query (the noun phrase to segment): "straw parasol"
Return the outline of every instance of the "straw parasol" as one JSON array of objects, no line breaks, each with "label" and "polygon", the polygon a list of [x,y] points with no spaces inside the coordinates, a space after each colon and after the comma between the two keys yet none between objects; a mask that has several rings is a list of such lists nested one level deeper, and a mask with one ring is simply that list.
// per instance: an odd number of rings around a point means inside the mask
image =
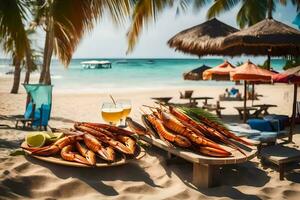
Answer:
[{"label": "straw parasol", "polygon": [[233,55],[230,51],[222,50],[221,46],[223,42],[224,37],[228,35],[238,31],[239,30],[226,24],[214,18],[201,24],[195,26],[182,31],[178,33],[169,40],[168,44],[170,47],[183,52],[200,56],[205,55]]},{"label": "straw parasol", "polygon": [[273,77],[273,81],[279,83],[290,83],[294,84],[294,94],[293,103],[292,118],[292,122],[290,128],[289,142],[290,141],[292,141],[293,131],[295,123],[296,112],[297,94],[297,90],[298,86],[300,83],[300,66],[297,67],[289,69],[284,72],[279,74],[275,74]]},{"label": "straw parasol", "polygon": [[204,71],[203,76],[203,80],[230,80],[230,72],[232,72],[235,68],[235,66],[234,66],[226,60],[225,62],[211,69]]},{"label": "straw parasol", "polygon": [[211,69],[211,67],[204,65],[202,65],[202,66],[192,70],[189,72],[183,74],[184,81],[185,80],[203,80],[203,72],[206,70]]},{"label": "straw parasol", "polygon": [[244,82],[244,112],[243,121],[246,122],[246,112],[247,100],[246,96],[247,86],[247,81],[251,81],[270,82],[272,79],[272,75],[273,77],[274,73],[267,70],[261,68],[257,66],[248,60],[248,61],[239,67],[235,68],[235,70],[234,71],[230,73],[231,80],[238,81],[243,80]]},{"label": "straw parasol", "polygon": [[297,30],[285,24],[280,22],[273,19],[265,19],[253,25],[240,31],[232,34],[224,38],[223,42],[222,47],[224,51],[231,51],[235,55],[247,54],[250,55],[268,55],[268,66],[270,66],[270,56],[287,56],[285,55],[300,56],[300,31]]}]

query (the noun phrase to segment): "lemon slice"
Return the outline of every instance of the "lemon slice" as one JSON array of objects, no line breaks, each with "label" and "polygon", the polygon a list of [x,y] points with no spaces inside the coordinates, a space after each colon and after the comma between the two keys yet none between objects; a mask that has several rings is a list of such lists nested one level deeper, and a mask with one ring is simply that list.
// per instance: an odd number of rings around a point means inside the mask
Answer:
[{"label": "lemon slice", "polygon": [[45,144],[46,140],[46,138],[45,134],[44,134],[40,132],[31,132],[26,135],[25,140],[28,146],[33,147],[41,147]]}]

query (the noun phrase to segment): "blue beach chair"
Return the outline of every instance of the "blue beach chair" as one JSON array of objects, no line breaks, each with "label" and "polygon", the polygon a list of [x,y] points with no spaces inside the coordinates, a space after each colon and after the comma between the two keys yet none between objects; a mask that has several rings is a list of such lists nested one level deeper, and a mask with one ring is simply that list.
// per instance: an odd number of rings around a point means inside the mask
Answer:
[{"label": "blue beach chair", "polygon": [[280,120],[273,118],[267,118],[265,119],[249,119],[247,122],[253,130],[254,129],[260,131],[259,135],[249,137],[250,139],[257,140],[263,143],[275,143],[278,138],[286,137],[288,135],[288,131],[284,130],[284,128],[281,123]]},{"label": "blue beach chair", "polygon": [[35,84],[24,84],[25,89],[27,93],[30,97],[30,103],[27,104],[25,113],[23,118],[17,118],[16,121],[16,128],[18,127],[18,123],[21,122],[23,123],[23,127],[25,128],[25,126],[44,128],[46,130],[48,125],[48,121],[50,120],[51,107],[52,103],[52,90],[53,86],[51,85]]},{"label": "blue beach chair", "polygon": [[29,102],[26,108],[25,112],[23,116],[21,115],[19,115],[15,116],[16,123],[16,127],[17,129],[20,121],[23,125],[23,129],[24,128],[27,126],[32,127],[32,122],[34,121],[35,105],[33,102]]}]

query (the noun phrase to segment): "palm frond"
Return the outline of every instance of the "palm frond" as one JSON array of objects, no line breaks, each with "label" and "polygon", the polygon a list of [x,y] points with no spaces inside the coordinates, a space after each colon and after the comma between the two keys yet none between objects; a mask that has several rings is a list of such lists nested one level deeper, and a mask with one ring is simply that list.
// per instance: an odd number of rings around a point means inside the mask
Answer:
[{"label": "palm frond", "polygon": [[299,11],[300,9],[300,0],[291,0],[292,4],[297,6],[297,11]]},{"label": "palm frond", "polygon": [[149,22],[155,22],[159,13],[160,13],[167,7],[173,6],[172,5],[173,1],[169,0],[140,0],[136,2],[134,10],[132,16],[132,20],[128,33],[127,32],[128,46],[127,53],[132,52],[138,40],[140,34],[143,28],[149,24]]},{"label": "palm frond", "polygon": [[200,9],[207,4],[211,2],[211,0],[193,0],[193,7],[196,9]]},{"label": "palm frond", "polygon": [[266,1],[260,1],[258,2],[254,0],[244,0],[242,5],[237,15],[237,21],[240,27],[240,28],[244,28],[246,26],[250,26],[264,19],[265,19],[267,10],[268,10],[268,2]]},{"label": "palm frond", "polygon": [[26,49],[29,48],[28,40],[26,34],[25,27],[25,23],[27,15],[26,7],[25,9],[24,5],[26,0],[2,0],[0,8],[0,42],[4,45],[4,49],[7,53],[14,52],[17,57],[21,60],[25,55]]},{"label": "palm frond", "polygon": [[91,31],[98,19],[99,19],[106,13],[110,15],[110,16],[116,24],[120,24],[124,23],[126,17],[128,17],[133,1],[129,0],[120,1],[116,0],[63,0],[65,1],[58,0],[54,0],[50,6],[47,14],[53,18],[54,32],[54,52],[58,57],[61,62],[66,66],[68,65],[77,47],[83,36],[86,32]]},{"label": "palm frond", "polygon": [[287,0],[276,0],[280,2],[279,3],[285,6],[287,4]]},{"label": "palm frond", "polygon": [[190,3],[191,5],[191,0],[179,0],[177,5],[176,12],[176,16],[181,15],[179,14],[184,13],[188,10]]},{"label": "palm frond", "polygon": [[228,11],[230,10],[238,4],[242,0],[215,0],[212,6],[208,9],[207,14],[207,18],[209,19],[213,18],[226,11]]},{"label": "palm frond", "polygon": [[125,0],[121,1],[117,0],[107,0],[103,1],[103,3],[102,5],[100,0],[98,3],[98,5],[101,9],[101,6],[105,8],[106,8],[107,11],[109,15],[113,20],[113,22],[117,25],[124,25],[128,16],[130,16],[132,7],[133,7],[136,2],[135,0]]}]

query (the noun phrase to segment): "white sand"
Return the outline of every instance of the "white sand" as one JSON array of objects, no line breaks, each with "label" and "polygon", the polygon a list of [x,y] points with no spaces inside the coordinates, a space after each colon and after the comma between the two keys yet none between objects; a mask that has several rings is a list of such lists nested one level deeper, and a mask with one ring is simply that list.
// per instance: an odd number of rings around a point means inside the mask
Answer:
[{"label": "white sand", "polygon": [[[43,199],[101,199],[105,198],[110,199],[272,199],[299,199],[300,193],[300,169],[298,165],[291,166],[293,170],[288,173],[287,178],[283,181],[279,181],[278,174],[275,167],[262,167],[257,158],[243,164],[226,166],[221,169],[221,186],[208,189],[196,189],[190,185],[192,170],[192,164],[183,161],[175,164],[166,165],[166,153],[154,147],[147,148],[147,155],[140,161],[122,166],[110,168],[92,169],[83,169],[54,165],[23,156],[9,156],[10,151],[17,149],[27,132],[8,128],[0,128],[0,157],[1,161],[0,168],[0,199],[24,199],[28,198]],[[101,103],[109,100],[107,94],[69,94],[56,93],[54,87],[52,118],[50,125],[54,127],[72,127],[72,121],[101,121],[100,112]],[[291,114],[293,86],[282,85],[270,86],[256,86],[259,94],[265,95],[257,103],[269,103],[278,105],[278,107],[270,109],[270,113]],[[132,118],[139,119],[139,107],[144,104],[152,104],[150,97],[165,96],[177,97],[171,101],[183,103],[187,101],[179,100],[179,89],[161,89],[152,91],[113,93],[116,98],[128,98],[132,100],[133,107]],[[0,115],[19,114],[24,113],[25,99],[24,89],[21,90],[21,94],[15,95],[9,94],[11,81],[7,79],[0,79]],[[203,86],[196,88],[189,88],[195,90],[194,96],[209,96],[216,97],[224,91],[224,87]],[[237,113],[233,107],[242,105],[242,102],[221,102],[221,105],[226,107],[224,121],[238,121]],[[295,139],[296,144],[300,145],[300,137],[296,134]],[[0,120],[0,124],[14,125],[12,123]],[[213,99],[210,103],[216,103]]]}]

